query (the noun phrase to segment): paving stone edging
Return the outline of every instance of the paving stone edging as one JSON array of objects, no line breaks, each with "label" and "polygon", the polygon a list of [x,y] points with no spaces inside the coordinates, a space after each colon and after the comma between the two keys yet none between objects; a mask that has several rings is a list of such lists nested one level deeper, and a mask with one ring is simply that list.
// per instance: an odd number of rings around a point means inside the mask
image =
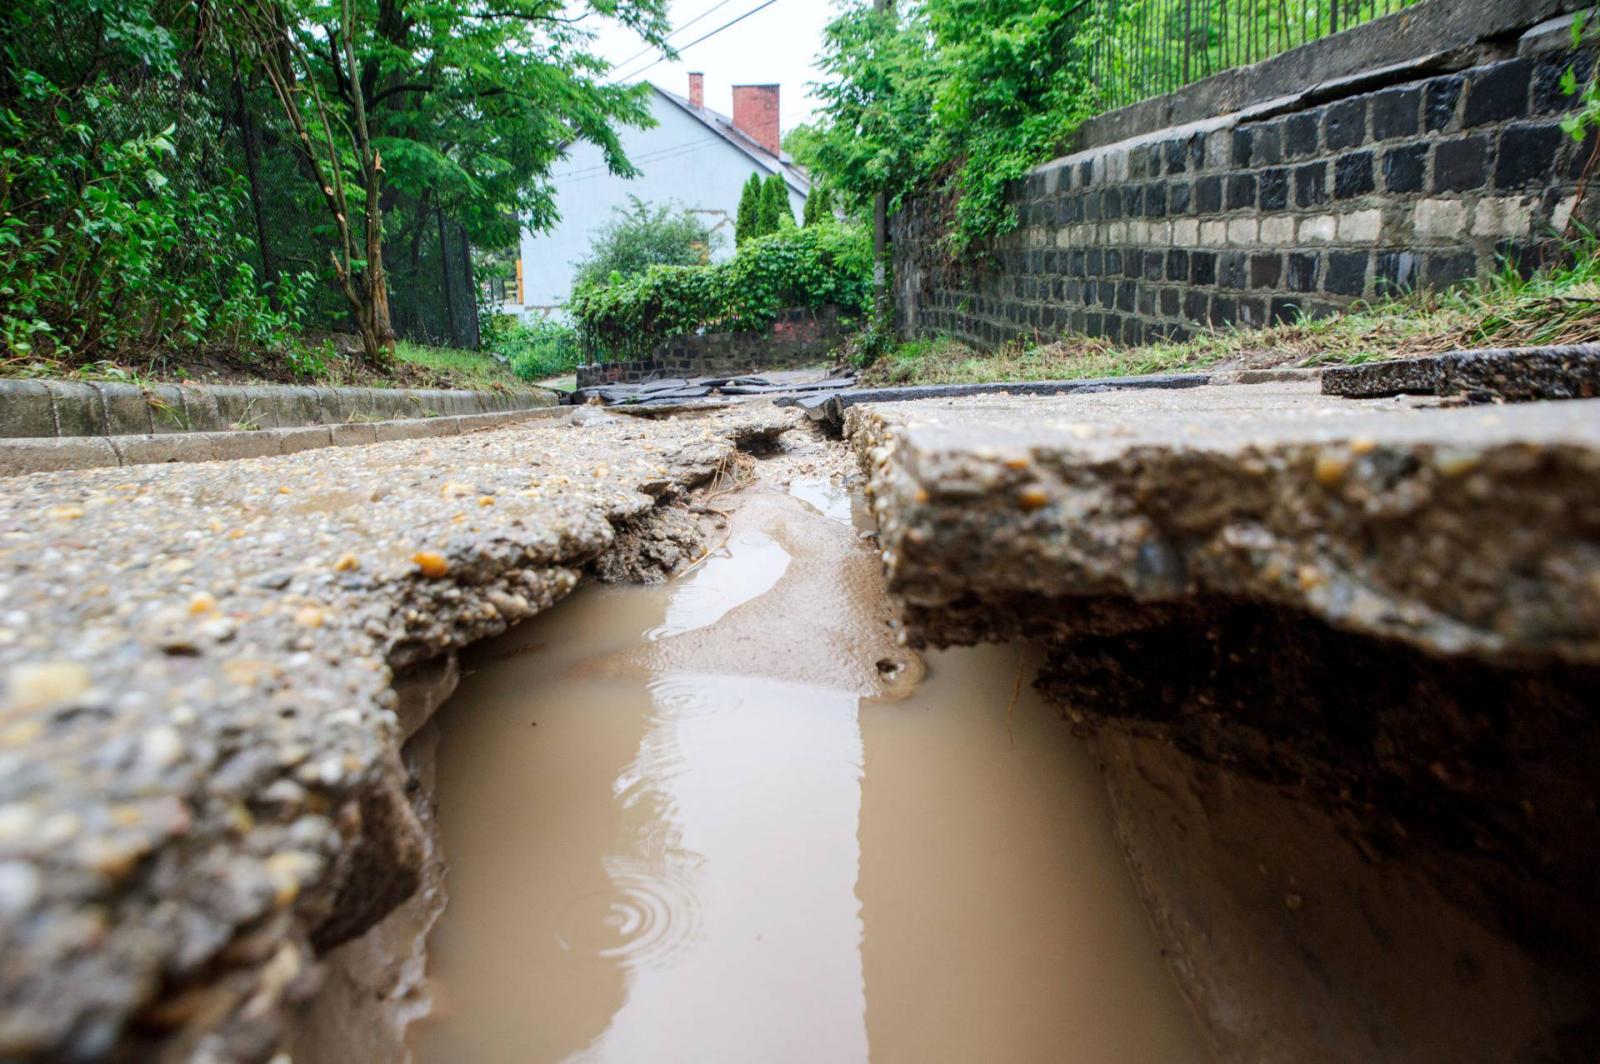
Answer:
[{"label": "paving stone edging", "polygon": [[118,382],[86,382],[46,379],[0,379],[0,437],[26,439],[170,435],[339,425],[351,422],[480,415],[555,406],[555,393],[544,391],[511,393],[437,389],[346,388],[269,385],[152,384],[147,386]]},{"label": "paving stone edging", "polygon": [[32,473],[88,468],[175,462],[196,462],[271,457],[331,446],[341,447],[429,437],[452,436],[526,420],[553,418],[569,412],[564,407],[542,408],[466,415],[226,432],[196,432],[154,435],[0,438],[0,478]]}]

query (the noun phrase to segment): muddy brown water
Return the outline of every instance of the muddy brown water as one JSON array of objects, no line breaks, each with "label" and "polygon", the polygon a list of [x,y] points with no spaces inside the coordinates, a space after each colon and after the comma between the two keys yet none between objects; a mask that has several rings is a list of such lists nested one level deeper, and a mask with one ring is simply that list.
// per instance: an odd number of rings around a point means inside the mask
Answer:
[{"label": "muddy brown water", "polygon": [[723,549],[695,571],[659,588],[593,588],[480,650],[460,691],[442,712],[438,796],[450,900],[429,941],[434,1015],[412,1028],[411,1048],[423,1064],[559,1061],[660,1062],[1181,1062],[1206,1058],[1191,1017],[1162,960],[1115,843],[1101,781],[1057,712],[1032,696],[1028,662],[1012,647],[935,652],[924,662],[894,644],[874,551],[852,524],[849,498],[826,480],[746,491]]}]

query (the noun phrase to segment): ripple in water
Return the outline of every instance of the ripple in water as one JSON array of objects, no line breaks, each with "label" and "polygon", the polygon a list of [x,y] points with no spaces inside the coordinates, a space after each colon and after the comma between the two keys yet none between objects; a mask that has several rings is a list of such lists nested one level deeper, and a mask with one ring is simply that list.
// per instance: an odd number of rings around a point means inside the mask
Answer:
[{"label": "ripple in water", "polygon": [[606,867],[613,889],[582,897],[563,912],[555,937],[563,950],[576,954],[618,960],[635,967],[661,967],[693,940],[698,930],[698,910],[691,870],[615,856],[606,860]]}]

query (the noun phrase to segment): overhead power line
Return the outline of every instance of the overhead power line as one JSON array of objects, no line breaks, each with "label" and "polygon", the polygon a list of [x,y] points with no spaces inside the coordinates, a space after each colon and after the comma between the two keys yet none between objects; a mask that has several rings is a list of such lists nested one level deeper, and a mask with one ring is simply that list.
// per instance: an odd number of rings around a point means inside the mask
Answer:
[{"label": "overhead power line", "polygon": [[[665,40],[669,41],[700,21],[734,1],[732,0],[719,0],[713,6],[673,30],[666,36]],[[613,65],[615,69],[625,68],[637,60],[656,51],[654,45],[646,48]]]},{"label": "overhead power line", "polygon": [[[677,49],[680,54],[728,29],[779,1],[777,0],[766,0],[762,3]],[[612,81],[619,81],[638,76],[667,60],[665,56],[661,56],[645,66],[631,73],[614,77]]]}]

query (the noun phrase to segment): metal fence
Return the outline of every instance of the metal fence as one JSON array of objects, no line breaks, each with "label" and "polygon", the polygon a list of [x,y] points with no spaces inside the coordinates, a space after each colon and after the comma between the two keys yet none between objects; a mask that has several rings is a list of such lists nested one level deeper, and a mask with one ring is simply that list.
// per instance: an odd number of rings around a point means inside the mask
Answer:
[{"label": "metal fence", "polygon": [[[425,344],[475,349],[481,345],[477,287],[474,280],[469,241],[465,230],[434,204],[398,196],[385,206],[385,266],[389,281],[391,323],[398,337]],[[267,280],[308,270],[320,277],[327,276],[336,233],[296,150],[273,140],[273,134],[240,101],[228,147],[235,155],[234,168],[246,176],[250,224],[258,246],[261,277]],[[337,331],[355,331],[348,305],[329,283],[315,289],[307,325]]]},{"label": "metal fence", "polygon": [[1100,104],[1106,111],[1164,94],[1221,71],[1254,63],[1298,46],[1400,10],[1418,0],[1102,0],[1081,0],[1076,9],[1089,50],[1091,80],[1101,97]]}]

